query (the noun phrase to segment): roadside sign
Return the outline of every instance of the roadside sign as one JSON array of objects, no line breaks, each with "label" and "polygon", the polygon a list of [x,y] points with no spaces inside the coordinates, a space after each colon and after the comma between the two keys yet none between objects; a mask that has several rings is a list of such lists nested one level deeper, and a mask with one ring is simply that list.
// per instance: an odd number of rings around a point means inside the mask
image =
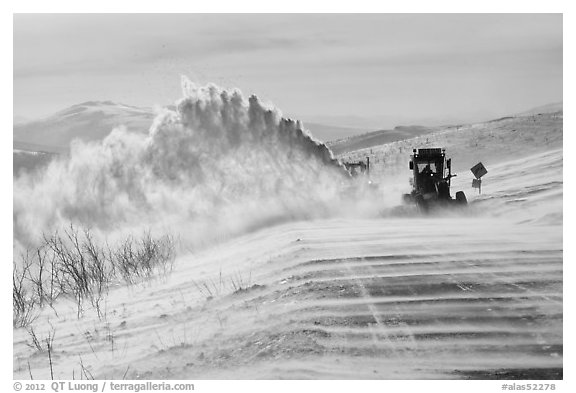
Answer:
[{"label": "roadside sign", "polygon": [[471,171],[476,178],[476,179],[480,179],[483,176],[489,172],[487,170],[481,162],[477,163],[479,164],[474,165],[471,169]]}]

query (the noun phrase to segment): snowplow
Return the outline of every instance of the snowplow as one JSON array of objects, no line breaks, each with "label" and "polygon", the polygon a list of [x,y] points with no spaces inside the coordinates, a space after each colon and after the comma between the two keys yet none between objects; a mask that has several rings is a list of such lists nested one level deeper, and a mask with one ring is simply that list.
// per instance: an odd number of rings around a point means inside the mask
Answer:
[{"label": "snowplow", "polygon": [[362,160],[354,162],[343,162],[343,164],[346,169],[352,177],[357,177],[362,174],[370,176],[370,158],[366,156],[366,161],[362,161]]},{"label": "snowplow", "polygon": [[379,186],[372,181],[370,171],[371,168],[370,163],[370,157],[366,157],[366,160],[352,161],[343,161],[342,164],[348,173],[350,180],[355,180],[351,183],[347,183],[342,193],[345,197],[355,199],[367,193],[376,194],[379,192]]},{"label": "snowplow", "polygon": [[447,206],[448,207],[467,205],[467,199],[463,191],[457,191],[453,199],[450,192],[451,178],[457,176],[452,174],[451,169],[451,159],[446,159],[445,149],[441,148],[421,148],[419,149],[413,149],[413,153],[410,157],[409,168],[412,172],[411,185],[412,183],[412,191],[408,194],[404,194],[403,199],[404,203],[411,204],[415,204],[422,210],[427,211],[435,207]]}]

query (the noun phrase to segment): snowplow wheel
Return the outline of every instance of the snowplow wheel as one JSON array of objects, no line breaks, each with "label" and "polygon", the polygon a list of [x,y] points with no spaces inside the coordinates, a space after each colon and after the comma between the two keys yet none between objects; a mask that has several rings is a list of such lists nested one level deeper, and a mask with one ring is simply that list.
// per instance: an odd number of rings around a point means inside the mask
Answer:
[{"label": "snowplow wheel", "polygon": [[428,205],[424,199],[422,195],[416,195],[415,198],[415,202],[420,211],[427,212],[428,210]]},{"label": "snowplow wheel", "polygon": [[458,191],[455,196],[458,203],[463,205],[467,204],[467,199],[464,192],[462,191]]},{"label": "snowplow wheel", "polygon": [[414,203],[414,197],[410,194],[403,194],[403,196],[402,198],[404,203],[407,204]]},{"label": "snowplow wheel", "polygon": [[442,181],[438,183],[437,187],[438,195],[438,199],[443,200],[450,200],[450,192],[448,184],[446,181]]}]

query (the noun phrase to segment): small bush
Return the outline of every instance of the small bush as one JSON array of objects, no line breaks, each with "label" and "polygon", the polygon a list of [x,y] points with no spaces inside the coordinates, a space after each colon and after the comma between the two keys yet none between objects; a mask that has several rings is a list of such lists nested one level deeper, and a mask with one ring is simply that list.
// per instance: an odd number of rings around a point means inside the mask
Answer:
[{"label": "small bush", "polygon": [[132,237],[128,237],[114,252],[110,252],[110,259],[114,267],[119,273],[127,284],[132,284],[137,281],[149,278],[156,274],[166,275],[172,271],[173,263],[175,256],[175,246],[172,237],[166,236],[156,239],[152,238],[151,234],[147,231],[138,242]]},{"label": "small bush", "polygon": [[83,313],[85,302],[89,302],[101,317],[101,305],[112,283],[121,280],[130,285],[150,278],[157,274],[165,276],[172,270],[175,253],[175,245],[172,236],[153,238],[148,231],[138,240],[129,237],[114,247],[100,245],[95,240],[89,230],[80,231],[72,225],[62,233],[56,232],[50,236],[44,236],[43,245],[22,255],[20,263],[14,263],[13,276],[13,327],[23,327],[29,325],[35,318],[37,309],[48,305],[52,307],[53,302],[60,296],[72,297],[76,301],[78,318]]},{"label": "small bush", "polygon": [[26,256],[22,256],[22,262],[20,266],[13,262],[13,326],[18,327],[23,327],[28,325],[36,319],[37,315],[36,305],[38,304],[38,300],[34,296],[33,292],[26,284],[26,280],[29,274],[31,262]]}]

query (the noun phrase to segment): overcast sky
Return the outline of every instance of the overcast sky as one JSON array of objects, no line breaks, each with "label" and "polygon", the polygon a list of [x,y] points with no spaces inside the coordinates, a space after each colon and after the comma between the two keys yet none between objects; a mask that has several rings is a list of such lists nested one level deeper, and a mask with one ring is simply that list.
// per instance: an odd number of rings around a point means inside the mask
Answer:
[{"label": "overcast sky", "polygon": [[109,100],[140,106],[171,104],[180,97],[180,74],[200,83],[212,82],[227,87],[239,87],[246,95],[255,94],[273,103],[289,116],[309,121],[364,126],[371,128],[406,124],[485,120],[548,103],[562,101],[562,16],[558,14],[478,14],[266,15],[203,15],[143,14],[23,15],[14,16],[14,116],[31,119],[43,116],[77,103],[92,100]]}]

